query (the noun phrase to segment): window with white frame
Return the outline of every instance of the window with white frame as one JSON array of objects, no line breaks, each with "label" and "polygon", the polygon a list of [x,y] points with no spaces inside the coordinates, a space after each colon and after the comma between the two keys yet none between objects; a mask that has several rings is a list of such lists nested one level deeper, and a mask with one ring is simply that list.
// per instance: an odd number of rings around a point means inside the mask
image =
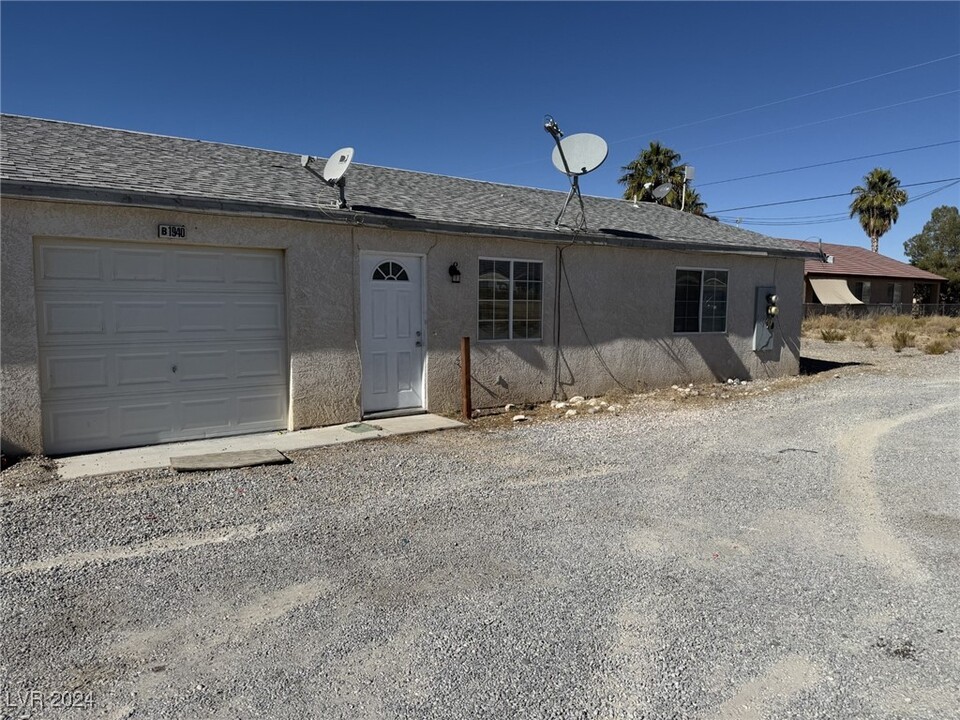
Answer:
[{"label": "window with white frame", "polygon": [[478,340],[542,339],[543,263],[534,261],[479,258],[478,316]]},{"label": "window with white frame", "polygon": [[674,325],[674,333],[705,333],[726,331],[726,314],[728,279],[728,271],[722,270],[677,268],[676,275]]}]

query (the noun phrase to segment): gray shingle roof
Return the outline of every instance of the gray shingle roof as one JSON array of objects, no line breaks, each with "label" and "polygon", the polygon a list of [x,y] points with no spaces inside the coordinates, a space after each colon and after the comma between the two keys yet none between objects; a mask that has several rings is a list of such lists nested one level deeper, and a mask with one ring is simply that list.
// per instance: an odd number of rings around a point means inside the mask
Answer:
[{"label": "gray shingle roof", "polygon": [[[5,195],[16,195],[97,198],[137,204],[150,204],[149,198],[166,199],[179,206],[226,207],[240,211],[264,209],[347,222],[366,219],[409,227],[411,223],[494,235],[569,238],[552,227],[566,193],[379,167],[355,162],[347,174],[347,199],[353,210],[341,211],[331,207],[337,192],[301,166],[300,155],[4,114],[0,123],[0,177]],[[738,251],[766,251],[790,255],[809,254],[794,242],[769,237],[649,203],[634,204],[620,199],[584,197],[590,230],[576,238],[580,241]],[[317,158],[310,166],[321,170],[324,160]]]}]

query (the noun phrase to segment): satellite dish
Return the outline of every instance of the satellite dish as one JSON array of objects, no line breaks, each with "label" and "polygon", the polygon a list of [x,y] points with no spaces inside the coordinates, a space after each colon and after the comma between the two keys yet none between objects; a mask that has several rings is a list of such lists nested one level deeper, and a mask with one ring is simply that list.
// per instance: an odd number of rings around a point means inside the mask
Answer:
[{"label": "satellite dish", "polygon": [[322,176],[325,182],[332,186],[338,183],[351,164],[354,153],[354,148],[347,147],[338,150],[330,156],[323,170]]},{"label": "satellite dish", "polygon": [[653,197],[658,200],[663,199],[672,189],[672,185],[669,183],[663,183],[655,188],[652,192]]},{"label": "satellite dish", "polygon": [[553,149],[552,161],[557,170],[568,175],[584,175],[598,168],[606,159],[608,152],[607,143],[599,136],[589,133],[578,133],[564,138],[558,141],[558,146]]}]

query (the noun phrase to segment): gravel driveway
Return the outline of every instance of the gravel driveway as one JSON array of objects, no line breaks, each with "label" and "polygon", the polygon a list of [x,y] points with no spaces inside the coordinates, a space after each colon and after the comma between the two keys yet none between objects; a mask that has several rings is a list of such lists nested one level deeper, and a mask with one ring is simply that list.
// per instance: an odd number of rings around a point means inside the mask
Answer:
[{"label": "gravel driveway", "polygon": [[[3,711],[5,717],[138,718],[955,718],[960,704],[960,446],[960,364],[957,356],[898,356],[847,347],[838,351],[872,364],[847,366],[809,378],[768,384],[727,400],[668,391],[634,400],[619,414],[607,413],[504,427],[488,422],[463,430],[295,453],[291,465],[181,475],[163,470],[66,482],[50,477],[35,459],[9,468],[2,476]],[[837,348],[805,342],[805,355],[839,358]]]}]

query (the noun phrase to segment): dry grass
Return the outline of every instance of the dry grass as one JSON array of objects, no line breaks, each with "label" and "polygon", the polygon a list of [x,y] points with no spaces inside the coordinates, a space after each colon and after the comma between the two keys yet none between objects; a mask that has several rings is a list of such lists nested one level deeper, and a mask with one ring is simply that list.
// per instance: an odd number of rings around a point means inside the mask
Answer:
[{"label": "dry grass", "polygon": [[951,344],[945,341],[941,338],[937,338],[927,343],[923,348],[924,354],[941,355],[950,351],[952,348]]},{"label": "dry grass", "polygon": [[847,339],[846,333],[841,330],[833,328],[822,328],[820,332],[821,337],[824,341],[829,343],[842,341]]},{"label": "dry grass", "polygon": [[[862,341],[865,347],[872,348],[884,346],[891,347],[898,352],[911,347],[921,347],[929,354],[939,354],[960,350],[960,318],[938,316],[914,318],[910,316],[893,315],[858,318],[842,313],[838,315],[826,315],[809,318],[803,321],[802,335],[809,337],[818,337],[827,342]],[[928,353],[927,347],[933,348]]]},{"label": "dry grass", "polygon": [[902,330],[896,330],[892,337],[892,346],[895,352],[899,352],[908,347],[916,347],[916,334]]}]

